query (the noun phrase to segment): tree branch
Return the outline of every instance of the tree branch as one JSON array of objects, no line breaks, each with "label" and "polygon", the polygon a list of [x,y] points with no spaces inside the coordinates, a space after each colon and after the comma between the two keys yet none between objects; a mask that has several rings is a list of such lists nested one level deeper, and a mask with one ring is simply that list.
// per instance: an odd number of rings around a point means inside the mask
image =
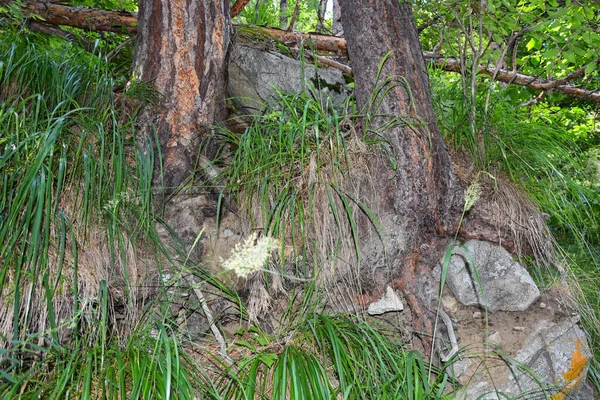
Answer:
[{"label": "tree branch", "polygon": [[232,19],[233,18],[239,15],[250,1],[251,0],[237,0],[231,8],[230,14]]},{"label": "tree branch", "polygon": [[[71,26],[93,31],[105,31],[134,34],[137,30],[137,14],[124,11],[114,11],[94,9],[83,7],[75,7],[49,3],[27,2],[23,8],[26,14],[42,17],[46,24]],[[600,104],[600,91],[596,90],[592,91],[584,89],[569,83],[585,74],[585,67],[580,68],[562,79],[551,81],[506,70],[481,65],[475,69],[477,74],[487,75],[501,82],[523,86],[533,90],[545,91],[550,90],[557,93]],[[325,35],[290,32],[274,28],[238,25],[233,27],[240,32],[263,36],[279,42],[287,46],[304,46],[318,51],[341,54],[346,53],[346,42],[343,38]],[[431,52],[424,52],[425,60],[432,63],[434,67],[447,71],[461,73],[460,61],[453,58],[446,58]],[[8,4],[12,0],[0,0],[0,4]],[[241,4],[247,0],[238,0],[234,5]],[[342,71],[348,73],[348,68],[344,65]],[[340,68],[336,63],[329,63],[333,67]]]},{"label": "tree branch", "polygon": [[39,32],[47,35],[56,36],[80,46],[88,52],[93,53],[95,48],[94,43],[88,41],[76,36],[71,33],[66,31],[55,25],[51,25],[40,22],[30,21],[28,24],[29,29],[34,32]]},{"label": "tree branch", "polygon": [[[116,11],[96,9],[84,7],[75,7],[58,4],[35,2],[26,2],[23,6],[23,10],[27,16],[35,20],[39,17],[47,24],[70,26],[79,28],[90,31],[107,31],[111,32],[135,34],[137,30],[137,13],[133,13],[125,11]],[[12,3],[12,0],[0,0],[0,5]]]},{"label": "tree branch", "polygon": [[[581,88],[568,83],[576,78],[583,76],[585,71],[585,67],[580,68],[565,78],[554,81],[550,81],[535,77],[518,73],[508,71],[504,69],[498,69],[480,65],[477,69],[477,73],[487,75],[491,77],[495,76],[495,80],[502,82],[526,87],[533,90],[541,90],[539,91],[551,90],[557,93],[600,104],[600,91],[596,90],[592,91]],[[430,52],[424,52],[424,56],[427,61],[432,62],[435,67],[447,71],[460,73],[460,61],[453,58],[444,58]]]}]

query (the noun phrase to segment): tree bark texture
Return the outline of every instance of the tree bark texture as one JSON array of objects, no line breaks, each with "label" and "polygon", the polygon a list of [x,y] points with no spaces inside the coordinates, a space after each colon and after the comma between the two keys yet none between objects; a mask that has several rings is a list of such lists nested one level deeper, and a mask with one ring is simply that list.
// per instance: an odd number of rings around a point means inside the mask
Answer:
[{"label": "tree bark texture", "polygon": [[341,20],[341,11],[339,3],[339,0],[333,0],[333,13],[332,32],[334,36],[343,36],[343,28]]},{"label": "tree bark texture", "polygon": [[134,60],[134,72],[137,80],[147,82],[160,93],[162,101],[158,110],[148,110],[140,115],[148,135],[152,138],[154,126],[157,132],[163,157],[164,187],[176,187],[188,177],[196,157],[199,140],[213,126],[224,119],[226,111],[226,71],[231,32],[229,0],[142,0],[140,4],[138,36],[136,42]]},{"label": "tree bark texture", "polygon": [[[429,81],[411,5],[407,3],[399,4],[397,0],[339,0],[349,56],[355,79],[358,110],[376,115],[369,123],[368,130],[377,132],[385,137],[386,152],[392,160],[382,156],[370,166],[372,175],[378,178],[371,183],[370,191],[378,193],[375,205],[388,249],[390,278],[395,278],[394,285],[403,291],[413,311],[416,330],[431,335],[431,314],[426,310],[434,307],[431,301],[437,290],[432,284],[430,270],[439,256],[435,248],[436,238],[446,236],[452,232],[460,215],[461,197],[458,192],[459,184],[453,173],[451,159],[437,126],[432,104]],[[369,109],[378,86],[382,85],[388,79],[396,83],[384,97],[378,97],[382,104],[376,109]],[[371,245],[363,249],[363,257],[372,263],[380,258]],[[398,116],[405,122],[391,127],[387,124]],[[390,164],[396,167],[393,171]]]},{"label": "tree bark texture", "polygon": [[233,18],[239,15],[250,1],[251,0],[238,0],[232,5],[231,10],[231,18]]}]

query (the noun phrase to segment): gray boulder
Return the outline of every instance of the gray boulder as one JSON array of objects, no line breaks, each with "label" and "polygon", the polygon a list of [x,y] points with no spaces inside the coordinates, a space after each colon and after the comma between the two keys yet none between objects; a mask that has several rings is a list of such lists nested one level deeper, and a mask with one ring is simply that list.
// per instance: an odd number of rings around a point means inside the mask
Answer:
[{"label": "gray boulder", "polygon": [[302,62],[284,55],[248,45],[237,43],[231,51],[228,72],[229,76],[228,87],[228,93],[237,109],[244,114],[255,114],[263,109],[265,103],[277,98],[277,89],[285,92],[298,93],[309,84],[320,90],[321,98],[325,102],[327,97],[331,98],[334,106],[342,105],[350,91],[340,70],[323,67],[317,68],[309,62]]},{"label": "gray boulder", "polygon": [[593,391],[586,382],[586,377],[592,355],[584,331],[578,326],[578,318],[568,318],[559,323],[540,321],[534,328],[533,333],[529,335],[513,360],[507,360],[503,368],[495,367],[492,374],[486,374],[484,379],[479,380],[458,392],[457,399],[498,399],[517,396],[530,399],[563,398],[586,400],[593,399]]},{"label": "gray boulder", "polygon": [[538,299],[540,294],[539,290],[526,270],[518,263],[514,261],[509,253],[503,248],[487,242],[475,240],[470,240],[463,245],[468,251],[461,247],[454,248],[448,268],[447,284],[458,301],[469,306],[476,305],[486,308],[489,312],[502,311],[522,311],[527,309],[532,303]]}]

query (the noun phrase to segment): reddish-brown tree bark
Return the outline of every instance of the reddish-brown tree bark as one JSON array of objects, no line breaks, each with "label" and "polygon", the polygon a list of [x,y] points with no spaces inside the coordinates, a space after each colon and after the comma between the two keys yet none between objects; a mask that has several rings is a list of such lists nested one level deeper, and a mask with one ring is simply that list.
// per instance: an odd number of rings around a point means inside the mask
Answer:
[{"label": "reddish-brown tree bark", "polygon": [[139,26],[134,59],[134,72],[137,79],[148,83],[161,94],[161,102],[158,112],[154,109],[142,114],[141,120],[151,138],[156,128],[163,156],[164,182],[166,187],[176,187],[190,175],[200,138],[213,126],[224,119],[226,110],[226,71],[231,32],[231,24],[229,12],[230,0],[142,0],[138,16]]},{"label": "reddish-brown tree bark", "polygon": [[[343,27],[356,84],[356,96],[359,109],[372,114],[367,133],[374,131],[385,137],[384,144],[389,160],[381,156],[370,165],[371,174],[379,178],[371,183],[370,191],[379,194],[374,205],[379,211],[379,218],[388,252],[388,261],[381,257],[376,246],[365,243],[363,256],[372,264],[363,268],[388,268],[388,279],[394,279],[394,285],[403,291],[413,313],[414,329],[426,334],[432,334],[431,313],[427,310],[436,307],[431,303],[437,291],[429,274],[439,256],[437,250],[437,238],[447,235],[456,225],[460,207],[459,185],[453,174],[451,159],[439,132],[432,106],[429,80],[410,3],[399,4],[397,0],[340,0]],[[379,96],[380,106],[376,109],[372,107],[375,91],[387,80],[395,83],[384,97]],[[402,119],[402,123],[388,124],[398,117]],[[363,127],[367,129],[366,118]]]}]

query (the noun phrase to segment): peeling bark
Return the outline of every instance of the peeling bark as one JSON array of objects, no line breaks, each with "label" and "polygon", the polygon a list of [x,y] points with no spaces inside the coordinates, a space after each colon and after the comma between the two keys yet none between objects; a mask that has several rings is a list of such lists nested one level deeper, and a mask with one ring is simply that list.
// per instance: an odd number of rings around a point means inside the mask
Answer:
[{"label": "peeling bark", "polygon": [[143,0],[140,5],[138,37],[136,43],[134,61],[134,71],[136,79],[150,83],[152,87],[161,93],[163,101],[157,116],[155,110],[148,110],[140,116],[148,137],[153,137],[154,125],[157,131],[163,157],[164,185],[168,188],[178,187],[189,175],[195,161],[199,141],[216,123],[225,119],[226,65],[230,42],[231,26],[229,11],[229,0]]}]

